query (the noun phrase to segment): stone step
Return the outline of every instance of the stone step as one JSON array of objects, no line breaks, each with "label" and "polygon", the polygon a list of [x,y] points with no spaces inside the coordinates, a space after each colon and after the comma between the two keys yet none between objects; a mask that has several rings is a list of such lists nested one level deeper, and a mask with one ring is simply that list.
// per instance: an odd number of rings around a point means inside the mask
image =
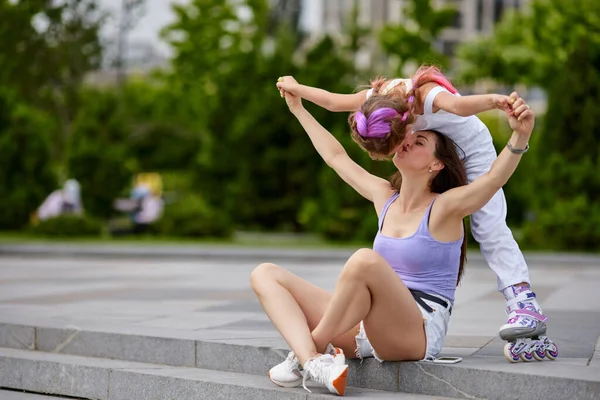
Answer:
[{"label": "stone step", "polygon": [[[0,400],[64,400],[64,397],[49,396],[41,394],[27,392],[6,390],[0,390]],[[71,400],[76,398],[70,397]]]},{"label": "stone step", "polygon": [[[0,327],[0,347],[40,351],[182,367],[195,367],[201,369],[265,376],[268,370],[282,360],[287,353],[282,339],[261,337],[231,339],[232,332],[207,331],[195,332],[171,331],[169,335],[159,335],[155,329],[129,328],[121,333],[79,328],[63,328],[56,326],[32,326],[2,323]],[[510,364],[501,356],[490,357],[473,356],[465,358],[461,364],[445,365],[419,362],[381,363],[369,358],[362,363],[350,359],[349,386],[368,389],[445,396],[456,398],[475,398],[504,399],[508,397],[520,397],[532,399],[562,398],[597,399],[600,392],[600,366],[596,364],[588,366],[588,360],[574,359],[561,359],[554,361]]]},{"label": "stone step", "polygon": [[[48,396],[44,394],[35,393],[27,392],[12,390],[0,390],[0,400],[65,400],[65,397]],[[70,400],[78,400],[74,397],[69,397]]]},{"label": "stone step", "polygon": [[[290,399],[294,400],[323,399],[333,399],[325,387],[310,382],[311,394],[301,388],[281,388],[271,383],[266,376],[262,376],[185,367],[173,367],[164,365],[141,363],[14,349],[0,348],[0,387],[56,395],[98,400],[160,400],[164,399],[189,400],[240,399]],[[370,399],[420,400],[447,399],[446,397],[430,396],[388,392],[348,387],[345,394],[350,397]],[[13,399],[20,400],[19,396]]]}]

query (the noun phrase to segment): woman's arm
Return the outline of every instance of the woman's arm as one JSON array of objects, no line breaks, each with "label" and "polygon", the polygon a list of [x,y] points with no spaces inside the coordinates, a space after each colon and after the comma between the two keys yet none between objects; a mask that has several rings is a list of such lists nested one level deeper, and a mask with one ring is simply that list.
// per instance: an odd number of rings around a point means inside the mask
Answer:
[{"label": "woman's arm", "polygon": [[284,93],[291,93],[333,112],[352,112],[358,110],[366,100],[366,95],[367,89],[353,94],[340,94],[329,92],[325,90],[300,84],[291,76],[287,76],[279,79],[277,86],[284,97]]},{"label": "woman's arm", "polygon": [[527,147],[530,136],[534,126],[534,115],[524,100],[519,98],[514,104],[514,112],[506,112],[513,133],[506,147],[494,162],[489,172],[481,176],[468,185],[452,189],[440,195],[439,199],[445,212],[456,215],[462,218],[475,212],[482,208],[507,181],[516,169],[520,161],[522,154]]},{"label": "woman's arm", "polygon": [[328,165],[333,168],[340,177],[360,194],[367,199],[377,204],[387,199],[392,192],[390,183],[386,180],[369,173],[350,158],[343,147],[336,138],[318,123],[314,118],[302,105],[300,97],[290,93],[286,93],[285,97],[290,110],[296,117],[307,133],[315,148],[319,154]]},{"label": "woman's arm", "polygon": [[[440,109],[456,115],[465,117],[478,114],[479,113],[495,109],[499,109],[505,111],[511,110],[513,102],[517,99],[508,96],[497,94],[474,95],[466,96],[456,96],[444,91],[436,95],[433,102],[433,107],[432,111],[435,113]],[[430,90],[438,84],[435,83],[425,84],[421,89],[421,98],[425,99]]]}]

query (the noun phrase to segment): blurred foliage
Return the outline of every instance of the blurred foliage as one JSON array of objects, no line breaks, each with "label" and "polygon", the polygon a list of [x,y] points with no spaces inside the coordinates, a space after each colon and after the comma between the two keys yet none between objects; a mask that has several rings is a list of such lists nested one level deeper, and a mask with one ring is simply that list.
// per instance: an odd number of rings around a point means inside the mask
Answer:
[{"label": "blurred foliage", "polygon": [[444,29],[451,26],[457,16],[457,9],[451,5],[446,5],[439,7],[434,6],[431,0],[415,0],[404,3],[403,15],[405,19],[400,23],[386,25],[379,34],[379,42],[385,53],[393,57],[397,63],[396,76],[404,77],[405,68],[410,61],[418,66],[424,63],[435,65],[445,68],[449,67],[450,60],[435,47],[436,40]]},{"label": "blurred foliage", "polygon": [[167,205],[164,214],[153,229],[160,235],[176,237],[211,237],[228,238],[232,236],[234,227],[233,222],[226,214],[219,210],[212,208],[201,195],[189,193],[178,197],[172,203]]},{"label": "blurred foliage", "polygon": [[67,157],[65,151],[71,137],[72,122],[79,106],[79,91],[88,72],[96,70],[101,65],[102,51],[99,35],[99,30],[105,20],[105,15],[99,8],[96,0],[65,0],[60,2],[40,0],[16,1],[0,0],[0,62],[0,86],[9,86],[30,105],[39,107],[53,116],[60,129],[54,130],[52,139],[54,156],[59,163],[59,167],[65,167]]},{"label": "blurred foliage", "polygon": [[99,236],[102,232],[103,227],[101,222],[97,219],[89,216],[65,215],[52,218],[34,224],[29,227],[29,232],[42,236],[61,237]]},{"label": "blurred foliage", "polygon": [[575,2],[563,2],[556,0],[537,0],[532,2],[530,11],[526,13],[511,13],[496,27],[494,35],[463,46],[460,53],[464,61],[463,78],[472,81],[483,78],[489,78],[508,84],[522,83],[542,87],[548,96],[547,110],[544,124],[538,121],[531,152],[527,155],[529,167],[519,166],[519,177],[513,177],[510,182],[518,180],[526,197],[520,197],[519,206],[528,209],[528,217],[523,230],[523,237],[526,243],[538,247],[571,250],[597,250],[600,239],[600,122],[597,106],[600,102],[600,2],[593,0],[579,0]]},{"label": "blurred foliage", "polygon": [[[373,76],[389,71],[358,70],[356,52],[373,44],[371,27],[360,26],[357,0],[339,38],[324,36],[306,43],[297,27],[299,1],[280,1],[270,8],[268,0],[194,0],[173,6],[176,21],[162,31],[173,50],[170,67],[141,78],[131,76],[119,86],[93,87],[83,84],[87,73],[98,68],[105,51],[97,33],[106,19],[96,0],[70,0],[62,2],[0,0],[0,150],[3,154],[0,229],[23,229],[42,200],[68,177],[79,179],[86,217],[51,220],[32,228],[34,232],[52,235],[99,234],[99,225],[114,216],[113,199],[130,195],[133,175],[140,172],[159,172],[164,179],[165,215],[150,231],[157,235],[195,237],[209,236],[230,237],[234,230],[313,232],[333,240],[371,241],[378,227],[372,205],[348,186],[324,163],[274,87],[278,76],[293,75],[301,83],[340,93],[350,93]],[[470,82],[489,78],[509,86],[519,83],[543,88],[548,96],[548,114],[538,120],[529,152],[505,188],[509,223],[527,245],[541,248],[596,249],[600,239],[600,168],[598,163],[600,124],[597,114],[600,92],[600,2],[583,0],[570,3],[556,0],[533,0],[528,13],[507,13],[492,36],[461,47],[460,77]],[[448,67],[449,60],[438,50],[436,39],[457,18],[456,9],[432,6],[432,0],[405,2],[404,23],[385,26],[377,35],[380,47],[400,76],[410,67],[426,62]],[[306,103],[315,118],[341,142],[353,159],[378,176],[389,177],[395,169],[391,163],[372,160],[350,140],[346,113],[332,113]],[[497,151],[502,150],[510,133],[504,118],[493,112],[479,115],[491,131]]]},{"label": "blurred foliage", "polygon": [[51,147],[49,137],[52,127],[51,119],[41,111],[29,107],[18,100],[16,95],[7,90],[0,90],[0,155],[0,182],[0,207],[2,218],[0,218],[0,229],[21,229],[29,223],[30,216],[43,201],[47,195],[56,188],[57,180],[51,165]]},{"label": "blurred foliage", "polygon": [[73,135],[68,166],[71,177],[77,179],[81,185],[82,200],[86,211],[95,216],[105,218],[113,214],[112,203],[115,198],[128,194],[126,190],[131,184],[132,175],[136,170],[136,161],[131,155],[130,147],[127,139],[130,134],[126,116],[119,105],[119,98],[116,92],[88,89],[80,93],[81,106],[73,124]]}]

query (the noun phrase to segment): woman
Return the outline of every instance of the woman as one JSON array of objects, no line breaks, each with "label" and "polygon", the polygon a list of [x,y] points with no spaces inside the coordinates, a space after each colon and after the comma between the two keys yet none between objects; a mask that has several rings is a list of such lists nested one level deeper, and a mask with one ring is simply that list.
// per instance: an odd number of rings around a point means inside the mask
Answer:
[{"label": "woman", "polygon": [[[490,171],[465,187],[465,174],[454,145],[447,137],[432,131],[416,132],[412,141],[393,149],[393,161],[399,172],[390,182],[370,174],[349,158],[342,145],[305,110],[299,97],[287,92],[285,98],[291,112],[296,116],[324,161],[345,181],[373,204],[379,217],[379,229],[372,249],[361,249],[351,256],[342,270],[333,295],[273,264],[261,264],[251,273],[251,284],[264,310],[293,351],[286,360],[270,371],[271,381],[288,386],[295,386],[310,379],[326,385],[331,393],[344,394],[348,368],[333,346],[340,348],[346,353],[392,361],[429,359],[437,356],[440,352],[453,302],[454,291],[464,259],[464,239],[463,218],[481,208],[506,182],[515,169],[526,146],[534,124],[533,114],[523,100],[517,98],[507,116],[514,132],[507,147],[494,163]],[[365,133],[387,131],[392,135],[404,135],[403,131],[396,131],[394,121],[402,116],[403,103],[393,99],[383,102],[373,99],[366,102],[363,109],[356,117],[365,120],[360,129]]]},{"label": "woman", "polygon": [[[299,96],[332,111],[357,111],[373,95],[380,99],[391,97],[404,103],[402,117],[394,120],[395,130],[400,131],[405,128],[408,136],[413,132],[421,130],[435,130],[450,137],[463,152],[468,182],[472,182],[489,170],[496,157],[496,152],[488,128],[474,115],[494,108],[510,110],[512,101],[516,99],[496,94],[461,96],[448,79],[435,67],[421,66],[411,79],[376,79],[371,84],[371,89],[352,94],[338,94],[299,84],[291,77],[281,78],[277,85],[280,90]],[[471,216],[471,230],[487,263],[497,276],[498,290],[502,292],[506,301],[507,321],[500,329],[499,333],[502,339],[509,341],[505,347],[505,356],[512,362],[523,360],[554,358],[558,356],[557,349],[553,342],[546,338],[540,342],[537,337],[545,334],[547,318],[543,314],[535,294],[531,289],[528,268],[522,253],[506,223],[507,205],[503,191],[499,190],[485,206]],[[404,138],[404,134],[395,136],[374,134],[368,137],[361,136],[357,130],[352,129],[352,138],[374,158],[385,158]]]}]

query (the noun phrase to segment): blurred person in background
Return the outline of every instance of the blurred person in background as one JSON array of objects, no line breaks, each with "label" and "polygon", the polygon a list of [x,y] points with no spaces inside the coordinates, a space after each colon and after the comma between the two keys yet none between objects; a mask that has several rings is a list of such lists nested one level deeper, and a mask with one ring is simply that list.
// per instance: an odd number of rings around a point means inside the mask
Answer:
[{"label": "blurred person in background", "polygon": [[80,192],[80,186],[77,180],[73,179],[69,179],[65,183],[62,189],[56,190],[49,195],[38,209],[36,213],[37,220],[42,221],[64,215],[74,214],[75,215],[83,215],[83,210]]}]

